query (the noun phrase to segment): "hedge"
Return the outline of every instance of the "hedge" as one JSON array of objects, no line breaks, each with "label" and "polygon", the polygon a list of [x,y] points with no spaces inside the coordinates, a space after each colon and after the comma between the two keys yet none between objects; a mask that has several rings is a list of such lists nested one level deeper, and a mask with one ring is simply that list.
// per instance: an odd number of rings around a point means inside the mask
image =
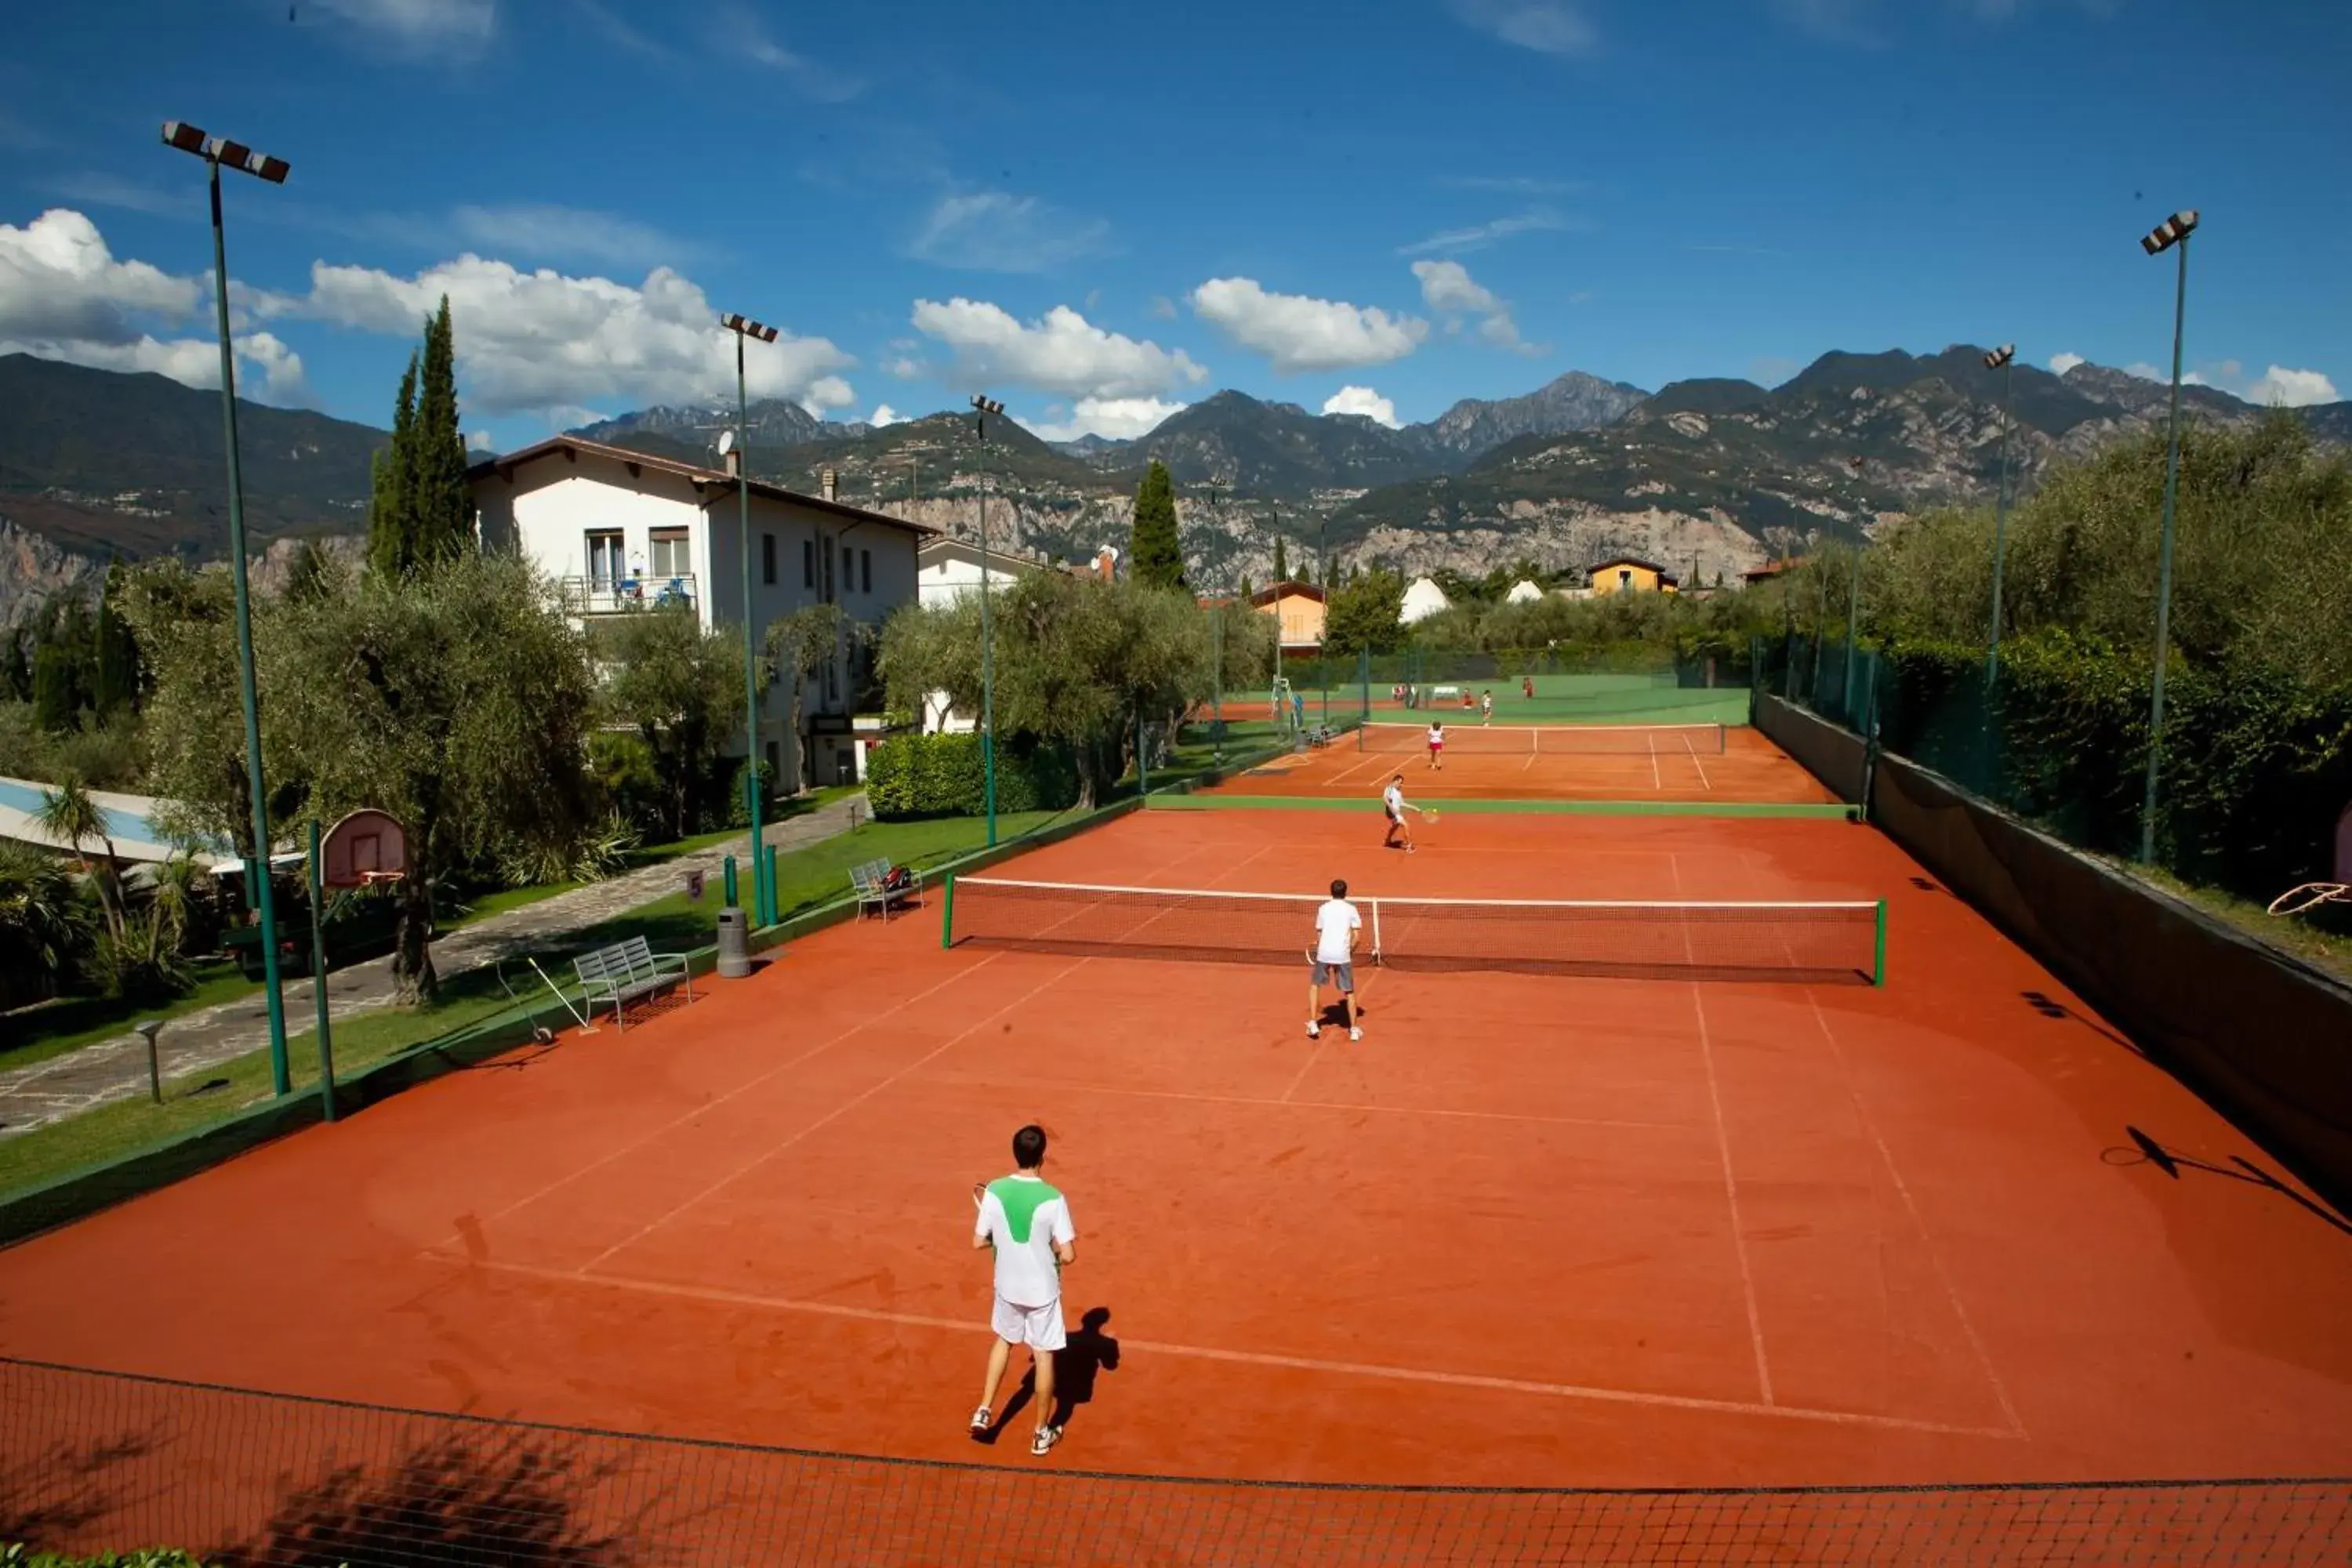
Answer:
[{"label": "hedge", "polygon": [[[876,820],[891,820],[945,816],[979,816],[985,812],[985,765],[980,736],[971,733],[931,733],[892,736],[872,749],[867,763],[866,795]],[[996,760],[997,810],[1001,813],[1065,809],[1076,804],[1079,794],[1077,773],[1066,754],[1053,748],[1015,742],[1002,748]]]}]

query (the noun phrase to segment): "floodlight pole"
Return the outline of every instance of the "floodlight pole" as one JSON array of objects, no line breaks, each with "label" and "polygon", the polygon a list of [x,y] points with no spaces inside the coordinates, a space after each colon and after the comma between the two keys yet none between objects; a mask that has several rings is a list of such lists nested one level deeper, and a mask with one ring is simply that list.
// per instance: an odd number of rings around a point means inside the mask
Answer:
[{"label": "floodlight pole", "polygon": [[286,163],[181,122],[164,122],[161,136],[165,144],[203,158],[207,164],[228,492],[228,525],[250,814],[257,870],[257,910],[260,924],[273,1090],[281,1097],[291,1090],[270,865],[270,845],[260,739],[244,521],[220,177],[224,160],[271,184],[282,184],[290,171]]},{"label": "floodlight pole", "polygon": [[2168,423],[2168,452],[2160,524],[2158,595],[2152,681],[2148,745],[2139,859],[2152,865],[2155,856],[2156,816],[2159,782],[2179,447],[2179,415],[2182,377],[2186,276],[2189,236],[2198,225],[2196,212],[2181,211],[2142,239],[2143,249],[2153,256],[2167,248],[2178,248],[2176,313]]},{"label": "floodlight pole", "polygon": [[[736,451],[739,500],[739,550],[745,667],[747,752],[745,780],[748,801],[755,925],[763,928],[773,923],[778,913],[767,870],[762,816],[757,665],[750,540],[747,384],[744,344],[751,336],[772,343],[778,330],[734,313],[721,317],[721,325],[735,333],[739,399]],[[794,736],[796,752],[801,742]]]},{"label": "floodlight pole", "polygon": [[1324,595],[1325,607],[1318,645],[1318,659],[1321,683],[1320,699],[1320,723],[1325,731],[1328,731],[1328,624],[1330,591],[1330,566],[1328,552],[1328,516],[1318,520],[1318,568],[1324,581],[1318,585]]},{"label": "floodlight pole", "polygon": [[[1858,630],[1859,571],[1863,547],[1867,539],[1866,532],[1859,530],[1861,536],[1856,544],[1850,570],[1849,596],[1842,693],[1849,723],[1854,721],[1853,677]],[[1867,501],[1861,494],[1861,479],[1864,459],[1856,456],[1849,460],[1856,484],[1857,499]]]},{"label": "floodlight pole", "polygon": [[2000,484],[1997,498],[1995,550],[1987,673],[1987,688],[1989,696],[1997,685],[2002,620],[2006,516],[2009,506],[2011,476],[2011,441],[2014,425],[2012,407],[2014,344],[2005,344],[1984,356],[1988,368],[1999,367],[2003,373]]},{"label": "floodlight pole", "polygon": [[982,719],[986,844],[992,848],[998,842],[997,800],[992,695],[992,640],[990,608],[991,591],[986,514],[990,473],[985,458],[985,417],[991,414],[1003,415],[1004,405],[976,394],[970,400],[974,412],[974,428],[982,457],[982,481],[978,525],[981,564],[981,611],[982,648],[983,707]]}]

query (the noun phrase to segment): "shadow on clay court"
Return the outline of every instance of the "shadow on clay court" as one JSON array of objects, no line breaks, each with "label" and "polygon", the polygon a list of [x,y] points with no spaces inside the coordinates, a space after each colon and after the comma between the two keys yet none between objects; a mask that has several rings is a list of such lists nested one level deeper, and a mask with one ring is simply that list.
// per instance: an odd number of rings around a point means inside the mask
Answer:
[{"label": "shadow on clay court", "polygon": [[[1066,1426],[1080,1406],[1093,1403],[1100,1373],[1118,1369],[1120,1350],[1118,1341],[1104,1331],[1112,1314],[1108,1306],[1096,1306],[1084,1312],[1078,1327],[1067,1334],[1065,1347],[1054,1355],[1056,1410],[1050,1424]],[[977,1439],[992,1447],[1034,1397],[1034,1368],[1024,1373],[1017,1388],[992,1426]]]},{"label": "shadow on clay court", "polygon": [[2184,1170],[2215,1175],[2269,1190],[2293,1201],[2337,1230],[2352,1236],[2352,1224],[2324,1205],[2302,1194],[2268,1171],[2234,1153],[2229,1165],[2214,1164],[2172,1150],[2138,1128],[2127,1124],[2125,1129],[2133,1145],[2112,1147],[2102,1152],[2102,1162],[2111,1165],[2147,1163],[2177,1182]]}]

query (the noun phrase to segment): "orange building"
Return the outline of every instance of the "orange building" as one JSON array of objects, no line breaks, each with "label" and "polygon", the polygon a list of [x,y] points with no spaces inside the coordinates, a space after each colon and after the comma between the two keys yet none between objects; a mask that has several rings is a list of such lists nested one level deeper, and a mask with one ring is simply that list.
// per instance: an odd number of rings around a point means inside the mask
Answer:
[{"label": "orange building", "polygon": [[1588,579],[1591,593],[1601,594],[1623,591],[1676,592],[1679,577],[1664,565],[1637,558],[1620,556],[1596,563],[1589,569]]},{"label": "orange building", "polygon": [[1250,603],[1262,612],[1276,616],[1279,642],[1285,653],[1310,653],[1319,650],[1324,637],[1326,605],[1325,591],[1310,584],[1286,579],[1253,593]]}]

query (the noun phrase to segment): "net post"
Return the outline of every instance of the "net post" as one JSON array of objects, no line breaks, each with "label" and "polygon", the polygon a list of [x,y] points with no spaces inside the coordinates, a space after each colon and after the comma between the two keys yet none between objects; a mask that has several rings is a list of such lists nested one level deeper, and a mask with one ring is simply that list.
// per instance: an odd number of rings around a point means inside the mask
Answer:
[{"label": "net post", "polygon": [[320,1100],[323,1120],[329,1123],[337,1121],[323,931],[323,885],[320,825],[314,816],[309,826],[309,858],[308,870],[311,933],[311,977],[313,982]]},{"label": "net post", "polygon": [[945,878],[942,903],[943,911],[942,918],[941,944],[943,950],[952,948],[953,909],[956,877],[951,873]]},{"label": "net post", "polygon": [[1872,980],[1874,986],[1883,987],[1885,982],[1885,965],[1888,907],[1886,900],[1881,899],[1875,905],[1874,967]]},{"label": "net post", "polygon": [[730,855],[724,858],[722,866],[723,879],[723,904],[728,907],[738,907],[738,869],[735,856]]},{"label": "net post", "polygon": [[1376,963],[1381,962],[1382,952],[1380,910],[1381,900],[1375,898],[1367,900],[1370,907],[1373,958]]}]

